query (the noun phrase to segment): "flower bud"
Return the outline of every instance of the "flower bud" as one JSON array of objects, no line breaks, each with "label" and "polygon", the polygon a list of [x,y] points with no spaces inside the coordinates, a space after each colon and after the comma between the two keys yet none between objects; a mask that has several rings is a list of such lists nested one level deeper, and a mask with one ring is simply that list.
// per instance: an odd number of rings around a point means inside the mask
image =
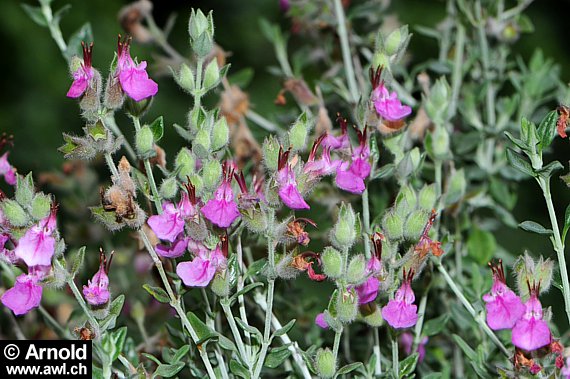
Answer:
[{"label": "flower bud", "polygon": [[222,297],[228,296],[230,292],[229,280],[229,275],[216,274],[210,284],[210,288],[217,296]]},{"label": "flower bud", "polygon": [[191,176],[195,171],[195,159],[191,152],[186,148],[182,148],[179,152],[175,159],[175,166],[174,164],[175,169],[178,173],[178,178],[183,181],[185,181],[187,176]]},{"label": "flower bud", "polygon": [[419,194],[418,201],[418,206],[422,209],[427,211],[431,211],[435,206],[436,200],[437,200],[437,196],[435,184],[431,184],[429,185],[425,185],[422,189]]},{"label": "flower bud", "polygon": [[[383,319],[380,308],[379,308],[374,305],[374,309],[369,312],[366,312],[366,314],[363,314],[363,321],[367,324],[372,327],[378,327],[382,326],[383,322]],[[361,313],[362,311],[362,307],[361,307]]]},{"label": "flower bud", "polygon": [[209,22],[207,18],[199,8],[196,12],[193,8],[191,12],[188,29],[191,40],[195,40],[201,35],[208,30]]},{"label": "flower bud", "polygon": [[442,126],[448,118],[447,112],[450,101],[450,96],[451,90],[444,76],[443,78],[438,79],[432,88],[429,96],[425,104],[425,109],[430,119],[438,126]]},{"label": "flower bud", "polygon": [[384,45],[386,54],[390,56],[395,54],[398,52],[400,45],[403,40],[403,31],[405,36],[407,36],[407,31],[408,27],[406,25],[391,32],[386,39]]},{"label": "flower bud", "polygon": [[411,241],[416,242],[418,241],[424,229],[430,215],[430,213],[424,210],[416,210],[407,217],[405,222],[404,229],[404,236],[407,240]]},{"label": "flower bud", "polygon": [[246,210],[244,209],[239,211],[242,215],[242,219],[248,228],[255,233],[260,234],[264,232],[267,228],[267,217],[266,213],[263,208],[259,207],[253,207]]},{"label": "flower bud", "polygon": [[221,117],[214,125],[212,131],[211,142],[211,146],[213,151],[217,151],[225,147],[229,140],[229,128],[225,117]]},{"label": "flower bud", "polygon": [[28,224],[29,220],[28,216],[24,210],[15,200],[8,199],[1,202],[0,205],[3,213],[5,217],[12,226],[19,227],[24,226]]},{"label": "flower bud", "polygon": [[319,377],[326,379],[333,378],[336,371],[336,367],[337,363],[333,354],[329,348],[324,349],[320,348],[317,352],[315,360],[315,364]]},{"label": "flower bud", "polygon": [[448,183],[447,189],[445,195],[445,204],[449,205],[457,202],[461,200],[465,194],[467,185],[464,170],[462,169],[453,173]]},{"label": "flower bud", "polygon": [[176,81],[180,87],[186,91],[191,93],[195,88],[195,83],[194,74],[192,70],[189,66],[184,63],[182,63],[179,70],[178,74],[174,75]]},{"label": "flower bud", "polygon": [[167,199],[171,199],[175,197],[177,193],[178,189],[178,185],[177,181],[175,177],[170,177],[164,179],[161,184],[159,192],[162,198]]},{"label": "flower bud", "polygon": [[377,52],[373,57],[372,62],[372,66],[374,69],[378,69],[379,67],[383,67],[387,70],[390,70],[390,64],[389,59],[387,55],[381,52]]},{"label": "flower bud", "polygon": [[197,157],[202,158],[207,157],[211,147],[211,143],[210,134],[208,130],[204,129],[200,129],[196,134],[192,148],[192,150]]},{"label": "flower bud", "polygon": [[437,159],[442,160],[448,157],[450,151],[450,147],[449,134],[445,127],[438,127],[431,133],[432,145],[432,152],[433,158]]},{"label": "flower bud", "polygon": [[358,311],[358,297],[353,289],[345,291],[339,294],[336,305],[337,317],[341,322],[346,324],[352,322],[356,318]]},{"label": "flower bud", "polygon": [[288,135],[289,139],[289,143],[293,151],[300,151],[305,149],[307,142],[308,132],[310,126],[305,113],[303,113],[295,122],[290,129]]},{"label": "flower bud", "polygon": [[277,171],[278,167],[278,162],[279,152],[280,146],[278,140],[272,135],[265,139],[262,146],[263,156],[264,163],[267,169],[271,171]]},{"label": "flower bud", "polygon": [[32,201],[31,211],[31,215],[35,220],[39,220],[43,219],[49,215],[50,211],[51,204],[51,200],[49,196],[42,193],[37,193],[34,197]]},{"label": "flower bud", "polygon": [[204,185],[202,177],[195,173],[193,173],[188,176],[192,185],[195,187],[196,193],[201,193],[204,188]]},{"label": "flower bud", "polygon": [[550,287],[552,282],[554,262],[550,259],[544,260],[542,255],[536,265],[535,272],[535,279],[540,285],[540,294],[548,291]]},{"label": "flower bud", "polygon": [[402,187],[396,198],[396,211],[401,215],[409,213],[410,212],[402,212],[398,209],[402,203],[402,208],[406,208],[410,211],[416,207],[417,203],[417,199],[416,194],[414,190],[410,185],[405,185],[407,186]]},{"label": "flower bud", "polygon": [[192,49],[197,56],[204,58],[209,54],[212,49],[214,44],[213,37],[210,33],[204,32],[196,39],[192,45]]},{"label": "flower bud", "polygon": [[408,153],[411,161],[412,167],[414,172],[418,170],[420,164],[422,159],[421,157],[421,153],[418,147],[415,147]]},{"label": "flower bud", "polygon": [[383,219],[382,224],[382,228],[387,238],[392,241],[402,239],[403,235],[403,230],[404,222],[402,218],[395,212],[387,212]]},{"label": "flower bud", "polygon": [[152,131],[149,126],[144,125],[141,129],[137,131],[135,139],[135,144],[138,156],[142,158],[149,158],[155,154],[154,145],[154,137]]},{"label": "flower bud", "polygon": [[107,79],[105,92],[104,95],[104,105],[106,109],[112,110],[116,110],[122,107],[124,100],[125,96],[118,79],[115,78],[112,72]]},{"label": "flower bud", "polygon": [[321,256],[323,271],[327,276],[333,279],[339,278],[342,274],[342,258],[341,253],[332,247],[326,247],[324,251]]},{"label": "flower bud", "polygon": [[211,190],[215,189],[218,185],[222,174],[222,166],[218,160],[213,159],[208,161],[203,165],[202,170],[202,175],[203,183],[206,189]]},{"label": "flower bud", "polygon": [[348,266],[347,273],[347,279],[350,284],[354,285],[358,285],[362,283],[366,277],[366,262],[365,258],[363,254],[359,254],[352,258]]},{"label": "flower bud", "polygon": [[215,86],[218,82],[220,78],[219,67],[218,69],[217,59],[214,57],[206,67],[204,73],[203,88],[209,89]]},{"label": "flower bud", "polygon": [[353,244],[356,238],[355,223],[355,215],[351,205],[343,202],[340,208],[337,221],[332,232],[332,240],[336,247],[342,250],[350,248]]}]

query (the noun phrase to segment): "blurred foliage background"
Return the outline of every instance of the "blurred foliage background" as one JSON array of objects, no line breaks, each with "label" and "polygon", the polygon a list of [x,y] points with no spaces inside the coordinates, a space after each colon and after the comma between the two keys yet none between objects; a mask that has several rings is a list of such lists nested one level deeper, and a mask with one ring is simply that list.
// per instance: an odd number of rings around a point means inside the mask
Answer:
[{"label": "blurred foliage background", "polygon": [[[0,131],[14,135],[15,145],[11,153],[11,163],[23,173],[34,170],[36,177],[41,173],[63,171],[64,157],[55,150],[63,143],[61,132],[79,132],[83,124],[75,102],[65,97],[71,81],[65,62],[47,30],[35,24],[23,11],[20,1],[8,0],[0,2],[0,37],[3,51],[0,63]],[[267,66],[276,64],[273,48],[260,32],[259,20],[263,18],[279,23],[283,30],[290,30],[291,23],[280,10],[277,0],[259,0],[237,1],[225,0],[193,1],[172,0],[154,2],[154,16],[159,26],[163,25],[172,13],[180,15],[168,40],[184,56],[190,53],[186,28],[190,7],[201,7],[204,11],[213,10],[216,24],[216,41],[232,55],[228,58],[232,73],[250,67],[255,74],[247,89],[254,111],[271,119],[274,114],[284,111],[273,102],[283,83],[267,71]],[[527,61],[537,47],[561,66],[561,79],[570,82],[570,67],[569,30],[560,16],[570,14],[570,0],[539,0],[530,5],[527,12],[536,30],[530,34],[523,34],[512,50]],[[65,39],[87,21],[91,22],[95,43],[93,65],[105,73],[115,51],[117,34],[122,32],[116,15],[128,0],[104,1],[54,0],[54,9],[69,3],[73,6],[61,24]],[[160,115],[165,115],[165,124],[183,123],[192,100],[180,90],[169,76],[156,76],[151,65],[151,75],[159,84],[159,93],[147,118],[151,120]],[[402,24],[409,24],[412,32],[417,25],[434,26],[444,18],[446,1],[434,0],[393,0],[390,10]],[[513,254],[521,254],[525,249],[548,256],[554,256],[549,240],[518,230],[504,228],[496,237],[498,244]],[[532,218],[547,226],[548,218],[540,191],[533,183],[527,182],[520,187],[518,204],[513,216],[520,222]],[[412,62],[423,61],[438,54],[436,42],[415,32],[409,49]],[[561,213],[570,200],[569,191],[561,181],[554,181],[553,190],[556,205]],[[161,146],[173,155],[184,142],[172,128],[167,128]],[[564,162],[570,160],[568,141],[556,139],[554,145],[554,158]],[[136,44],[131,51],[141,59],[151,62],[155,48]],[[117,121],[129,139],[130,122],[122,115],[117,115]],[[288,45],[291,51],[303,44],[303,40],[293,34]],[[551,299],[545,298],[544,306],[551,305],[560,296],[557,292]],[[250,122],[253,133],[259,135],[263,132]],[[89,199],[81,206],[93,205],[98,199]],[[310,73],[305,73],[305,79],[311,83]],[[217,95],[209,95],[212,102],[217,101]],[[101,174],[105,170],[100,162]],[[337,110],[329,109],[331,114]]]}]

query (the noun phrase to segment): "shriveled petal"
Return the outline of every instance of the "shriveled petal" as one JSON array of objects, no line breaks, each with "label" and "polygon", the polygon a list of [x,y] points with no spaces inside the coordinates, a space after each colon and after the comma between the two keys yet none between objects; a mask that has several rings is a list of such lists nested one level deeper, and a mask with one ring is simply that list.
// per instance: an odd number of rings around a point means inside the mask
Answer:
[{"label": "shriveled petal", "polygon": [[370,277],[367,281],[360,285],[355,288],[358,295],[360,305],[369,303],[375,300],[378,294],[380,281],[375,277]]},{"label": "shriveled petal", "polygon": [[55,240],[52,236],[48,234],[40,227],[36,225],[29,229],[19,241],[14,251],[15,255],[24,261],[29,266],[34,266],[39,265],[46,266],[51,265],[51,258],[53,257],[55,250]]},{"label": "shriveled petal", "polygon": [[418,316],[417,313],[417,306],[413,304],[406,304],[404,301],[390,300],[386,306],[382,310],[382,315],[384,319],[391,326],[396,329],[412,327],[416,324]]},{"label": "shriveled petal", "polygon": [[547,323],[543,320],[533,318],[528,319],[524,318],[519,319],[512,330],[512,343],[517,347],[529,351],[535,350],[551,343],[551,333]]},{"label": "shriveled petal", "polygon": [[147,63],[143,62],[137,67],[133,67],[120,71],[119,76],[119,81],[124,92],[130,97],[136,101],[140,101],[153,96],[157,93],[158,89],[157,83],[150,79],[145,69]]},{"label": "shriveled petal", "polygon": [[343,190],[351,193],[358,194],[362,194],[365,189],[365,185],[363,179],[350,171],[345,171],[339,168],[336,175],[335,182],[338,187]]},{"label": "shriveled petal", "polygon": [[488,326],[493,330],[508,329],[512,328],[522,316],[525,311],[525,307],[518,296],[516,296],[512,290],[508,289],[502,296],[498,296],[494,297],[486,295],[483,297],[486,302],[487,317],[486,317]]},{"label": "shriveled petal", "polygon": [[291,209],[295,210],[310,209],[310,207],[305,201],[299,191],[293,184],[287,184],[280,187],[278,192],[279,196],[285,205]]},{"label": "shriveled petal", "polygon": [[201,211],[206,218],[211,222],[216,225],[222,228],[226,228],[230,226],[240,215],[237,204],[233,200],[231,201],[219,200],[214,198],[210,200],[205,206],[201,208]]},{"label": "shriveled petal", "polygon": [[23,274],[17,277],[14,287],[5,292],[0,301],[7,307],[12,310],[15,315],[21,315],[25,314],[32,309],[39,306],[41,300],[43,288],[37,284],[33,278],[25,274]]},{"label": "shriveled petal", "polygon": [[202,259],[201,257],[196,257],[193,261],[187,262],[182,262],[177,265],[176,271],[178,275],[182,280],[186,286],[195,287],[204,287],[208,285],[213,278],[216,272],[216,266],[209,260]]}]

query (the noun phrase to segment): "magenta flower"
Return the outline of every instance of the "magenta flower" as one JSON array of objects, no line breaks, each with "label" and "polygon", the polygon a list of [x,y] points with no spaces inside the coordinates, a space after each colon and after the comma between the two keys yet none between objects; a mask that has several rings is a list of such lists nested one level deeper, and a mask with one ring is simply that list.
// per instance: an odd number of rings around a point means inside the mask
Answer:
[{"label": "magenta flower", "polygon": [[121,42],[121,37],[119,34],[118,49],[118,58],[116,75],[123,90],[127,95],[137,102],[153,96],[157,93],[158,89],[157,83],[150,79],[146,70],[147,63],[144,61],[137,65],[130,56],[130,46],[131,38],[126,39],[124,42]]},{"label": "magenta flower", "polygon": [[14,167],[9,164],[8,159],[8,152],[5,152],[0,158],[0,176],[3,176],[5,181],[10,185],[15,185],[17,180],[16,179],[16,171]]},{"label": "magenta flower", "polygon": [[106,304],[110,298],[110,293],[108,289],[109,283],[108,272],[112,259],[112,255],[108,263],[105,255],[101,249],[100,254],[100,264],[99,269],[95,274],[91,280],[88,280],[88,284],[83,286],[83,295],[88,303],[94,306],[98,306]]},{"label": "magenta flower", "polygon": [[344,162],[337,167],[335,182],[340,189],[356,194],[362,194],[365,189],[365,185],[364,180],[370,175],[371,167],[369,161],[370,153],[370,149],[368,145],[367,134],[367,129],[365,128],[363,132],[357,131],[359,142],[359,146],[354,149],[352,156],[352,162]]},{"label": "magenta flower", "polygon": [[493,272],[493,284],[490,293],[483,296],[483,300],[486,302],[487,318],[487,323],[492,330],[511,329],[525,312],[525,307],[518,296],[506,285],[505,275],[501,259],[498,265],[490,265]]},{"label": "magenta flower", "polygon": [[566,363],[562,369],[561,370],[560,374],[566,379],[570,379],[570,357],[567,357],[566,359]]},{"label": "magenta flower", "polygon": [[155,249],[156,253],[161,256],[167,258],[177,258],[183,255],[187,249],[188,243],[189,238],[177,238],[170,246],[162,244],[156,244]]},{"label": "magenta flower", "polygon": [[193,260],[189,262],[182,262],[177,265],[176,272],[186,286],[193,287],[206,287],[213,278],[217,271],[225,269],[227,260],[227,237],[222,237],[222,242],[212,251],[199,249],[199,252]]},{"label": "magenta flower", "polygon": [[[406,332],[400,336],[400,343],[405,353],[408,355],[412,354],[413,345],[414,337],[412,333]],[[426,351],[425,347],[429,339],[427,336],[424,336],[419,343],[417,348],[418,356],[418,363],[422,362],[425,356]]]},{"label": "magenta flower", "polygon": [[350,142],[347,130],[348,128],[347,120],[343,118],[339,114],[336,120],[340,123],[341,129],[341,134],[337,137],[330,134],[326,134],[325,138],[323,139],[322,144],[324,148],[329,148],[333,150],[348,149],[350,146]]},{"label": "magenta flower", "polygon": [[349,162],[343,162],[337,169],[335,180],[337,187],[345,191],[355,194],[362,194],[366,187],[363,179],[353,173],[349,169]]},{"label": "magenta flower", "polygon": [[24,315],[32,309],[38,307],[41,301],[42,293],[42,286],[38,285],[38,276],[31,274],[22,274],[17,277],[14,286],[3,294],[1,301],[5,306],[12,310],[15,315]]},{"label": "magenta flower", "polygon": [[212,223],[222,228],[228,228],[240,215],[237,204],[234,199],[234,194],[231,185],[233,175],[233,171],[226,162],[223,168],[224,173],[222,182],[215,192],[213,198],[209,200],[201,210],[203,215]]},{"label": "magenta flower", "polygon": [[283,152],[283,148],[280,148],[278,164],[277,183],[278,181],[279,187],[278,194],[285,205],[291,209],[295,210],[310,209],[310,206],[306,203],[298,189],[294,171],[288,161],[290,150]]},{"label": "magenta flower", "polygon": [[323,176],[333,174],[343,161],[337,160],[332,161],[330,153],[331,147],[324,147],[320,158],[316,160],[316,153],[319,147],[327,137],[325,133],[315,140],[306,163],[303,168],[303,172],[309,175],[312,180],[316,180]]},{"label": "magenta flower", "polygon": [[372,236],[372,240],[374,247],[374,253],[368,261],[366,269],[366,274],[370,276],[367,281],[355,288],[358,295],[360,305],[366,304],[374,301],[378,294],[380,286],[380,281],[378,277],[382,272],[381,256],[382,252],[382,242],[384,238],[381,233],[376,233]]},{"label": "magenta flower", "polygon": [[390,94],[382,82],[380,85],[373,90],[372,99],[375,109],[379,116],[388,121],[398,121],[406,117],[411,114],[411,107],[404,105],[399,100],[395,91]]},{"label": "magenta flower", "polygon": [[88,88],[93,85],[92,80],[95,74],[94,70],[92,67],[92,56],[93,42],[88,46],[82,41],[83,55],[83,62],[79,68],[73,73],[73,82],[70,88],[67,93],[67,97],[72,98],[77,98],[83,95]]},{"label": "magenta flower", "polygon": [[162,205],[163,213],[159,215],[153,215],[148,220],[148,224],[159,239],[166,240],[171,242],[175,240],[180,233],[184,230],[184,225],[185,223],[181,215],[180,209],[170,202],[164,202]]},{"label": "magenta flower", "polygon": [[322,328],[323,329],[328,329],[329,327],[329,326],[325,319],[324,313],[320,313],[316,316],[315,320],[315,324]]},{"label": "magenta flower", "polygon": [[49,216],[42,220],[37,224],[31,227],[18,242],[14,252],[17,257],[21,259],[29,266],[35,266],[40,265],[47,266],[51,265],[51,260],[55,252],[55,239],[53,236],[56,224],[56,207],[52,207],[52,210]]},{"label": "magenta flower", "polygon": [[371,276],[362,284],[354,288],[358,295],[358,300],[360,305],[366,304],[374,301],[378,294],[380,284],[379,280],[375,277]]},{"label": "magenta flower", "polygon": [[411,287],[411,281],[414,274],[413,270],[410,270],[407,275],[404,268],[403,277],[403,282],[400,288],[396,292],[394,299],[390,300],[386,306],[382,310],[382,315],[389,325],[397,329],[410,327],[415,325],[418,317],[417,312],[417,306],[412,303],[415,301],[415,296]]},{"label": "magenta flower", "polygon": [[550,344],[552,337],[547,322],[542,319],[543,315],[542,305],[537,297],[538,289],[534,286],[530,292],[530,299],[524,304],[526,312],[521,316],[512,329],[512,343],[517,347],[529,351],[535,350],[544,346]]}]

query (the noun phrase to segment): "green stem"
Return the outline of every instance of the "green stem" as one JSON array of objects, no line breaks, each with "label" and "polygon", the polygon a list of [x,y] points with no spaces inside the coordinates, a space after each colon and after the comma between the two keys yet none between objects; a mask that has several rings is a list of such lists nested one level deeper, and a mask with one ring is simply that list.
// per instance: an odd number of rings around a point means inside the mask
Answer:
[{"label": "green stem", "polygon": [[382,370],[381,363],[382,357],[380,347],[379,329],[380,328],[377,327],[373,328],[374,340],[374,345],[373,350],[376,357],[375,368],[375,376],[379,376],[382,374]]},{"label": "green stem", "polygon": [[196,72],[195,85],[196,89],[193,94],[194,96],[194,102],[192,114],[198,109],[199,109],[201,105],[202,89],[202,75],[204,59],[198,56],[196,66]]},{"label": "green stem", "polygon": [[370,236],[371,232],[370,227],[370,216],[369,201],[368,188],[367,186],[362,194],[363,221],[363,229],[362,233],[364,242],[365,257],[369,258],[371,257]]},{"label": "green stem", "polygon": [[115,165],[112,157],[110,153],[107,153],[104,155],[106,163],[113,176],[114,176],[117,180],[119,175],[118,172],[117,168]]},{"label": "green stem", "polygon": [[554,235],[553,243],[554,249],[557,253],[559,268],[561,276],[563,288],[563,294],[565,306],[565,310],[567,315],[568,321],[570,324],[570,287],[564,251],[565,250],[564,243],[561,238],[560,231],[552,199],[550,188],[550,180],[539,177],[537,180],[543,192],[547,207]]},{"label": "green stem", "polygon": [[337,30],[340,40],[345,72],[349,90],[352,98],[352,102],[354,103],[358,102],[359,94],[354,72],[352,57],[348,39],[348,35],[346,27],[346,22],[345,15],[341,0],[334,0],[334,5],[337,22]]},{"label": "green stem", "polygon": [[[139,230],[138,233],[153,261],[159,273],[163,284],[170,299],[170,304],[175,310],[180,318],[183,325],[190,335],[195,344],[200,340],[196,332],[190,323],[184,311],[181,306],[180,300],[174,293],[171,286],[161,261],[154,249],[154,248],[143,230]],[[198,348],[199,353],[208,373],[208,375],[211,379],[215,379],[216,375],[207,356],[207,352],[205,348]]]},{"label": "green stem", "polygon": [[[237,238],[237,246],[236,248],[238,265],[239,271],[238,270],[237,290],[238,292],[242,290],[244,286],[244,275],[243,252],[242,244],[241,239],[241,232]],[[246,311],[244,298],[243,294],[238,296],[238,300],[240,316],[243,321],[248,324],[247,312]],[[248,357],[252,356],[251,355],[251,337],[249,332],[244,330],[244,335],[246,343],[246,352]]]},{"label": "green stem", "polygon": [[489,337],[501,351],[506,357],[510,357],[510,353],[486,323],[484,318],[482,314],[478,314],[473,307],[470,302],[466,299],[461,290],[456,283],[451,277],[447,271],[441,263],[439,259],[434,259],[435,264],[437,268],[443,276],[445,280],[451,289],[460,301],[464,307],[471,315],[481,328]]},{"label": "green stem", "polygon": [[137,162],[138,159],[136,153],[116,123],[114,116],[111,112],[105,118],[105,126],[107,126],[115,136],[123,140],[123,144],[131,161],[132,162]]},{"label": "green stem", "polygon": [[392,368],[393,374],[395,378],[399,378],[399,349],[398,345],[397,336],[394,335],[392,341],[391,340],[392,354]]},{"label": "green stem", "polygon": [[233,315],[231,309],[229,305],[229,300],[227,297],[220,301],[221,305],[229,325],[240,355],[242,359],[246,364],[251,375],[251,365],[250,361],[249,356],[246,352],[244,344]]},{"label": "green stem", "polygon": [[276,133],[276,132],[280,131],[280,129],[277,125],[255,112],[249,109],[246,113],[246,118],[250,120],[267,131]]},{"label": "green stem", "polygon": [[337,362],[338,357],[338,353],[340,344],[341,337],[343,333],[343,329],[342,327],[338,330],[336,330],[335,335],[333,346],[333,352],[334,362]]},{"label": "green stem", "polygon": [[[215,321],[213,317],[212,318],[213,313],[208,296],[205,289],[201,287],[201,292],[203,296],[206,306],[206,323],[211,330],[216,330]],[[216,344],[214,348],[214,352],[217,361],[220,367],[220,371],[223,379],[229,379],[224,359],[220,349],[219,344]]]},{"label": "green stem", "polygon": [[415,334],[413,344],[413,348],[412,353],[416,352],[421,341],[422,331],[423,325],[425,318],[425,309],[426,309],[429,287],[425,289],[425,290],[420,301],[418,312],[418,320],[415,326],[414,333]]},{"label": "green stem", "polygon": [[80,306],[87,317],[92,326],[96,329],[96,334],[99,334],[100,327],[98,322],[92,314],[83,297],[76,285],[74,281],[74,278],[70,276],[67,280],[67,283]]},{"label": "green stem", "polygon": [[275,279],[270,279],[268,280],[267,301],[267,307],[265,320],[264,333],[262,345],[258,360],[255,369],[253,378],[259,378],[261,373],[262,368],[266,357],[270,341],[270,337],[272,316],[273,300]]},{"label": "green stem", "polygon": [[41,10],[46,20],[52,37],[65,59],[67,59],[66,55],[67,49],[67,45],[62,35],[61,28],[60,30],[59,24],[54,22],[52,10],[48,2],[41,1]]},{"label": "green stem", "polygon": [[[158,214],[162,214],[162,206],[160,197],[154,177],[151,165],[149,159],[145,157],[144,161],[144,165],[149,184],[151,191],[156,210]],[[139,118],[135,116],[132,116],[133,123],[135,127],[137,133],[140,131],[141,127]]]}]

